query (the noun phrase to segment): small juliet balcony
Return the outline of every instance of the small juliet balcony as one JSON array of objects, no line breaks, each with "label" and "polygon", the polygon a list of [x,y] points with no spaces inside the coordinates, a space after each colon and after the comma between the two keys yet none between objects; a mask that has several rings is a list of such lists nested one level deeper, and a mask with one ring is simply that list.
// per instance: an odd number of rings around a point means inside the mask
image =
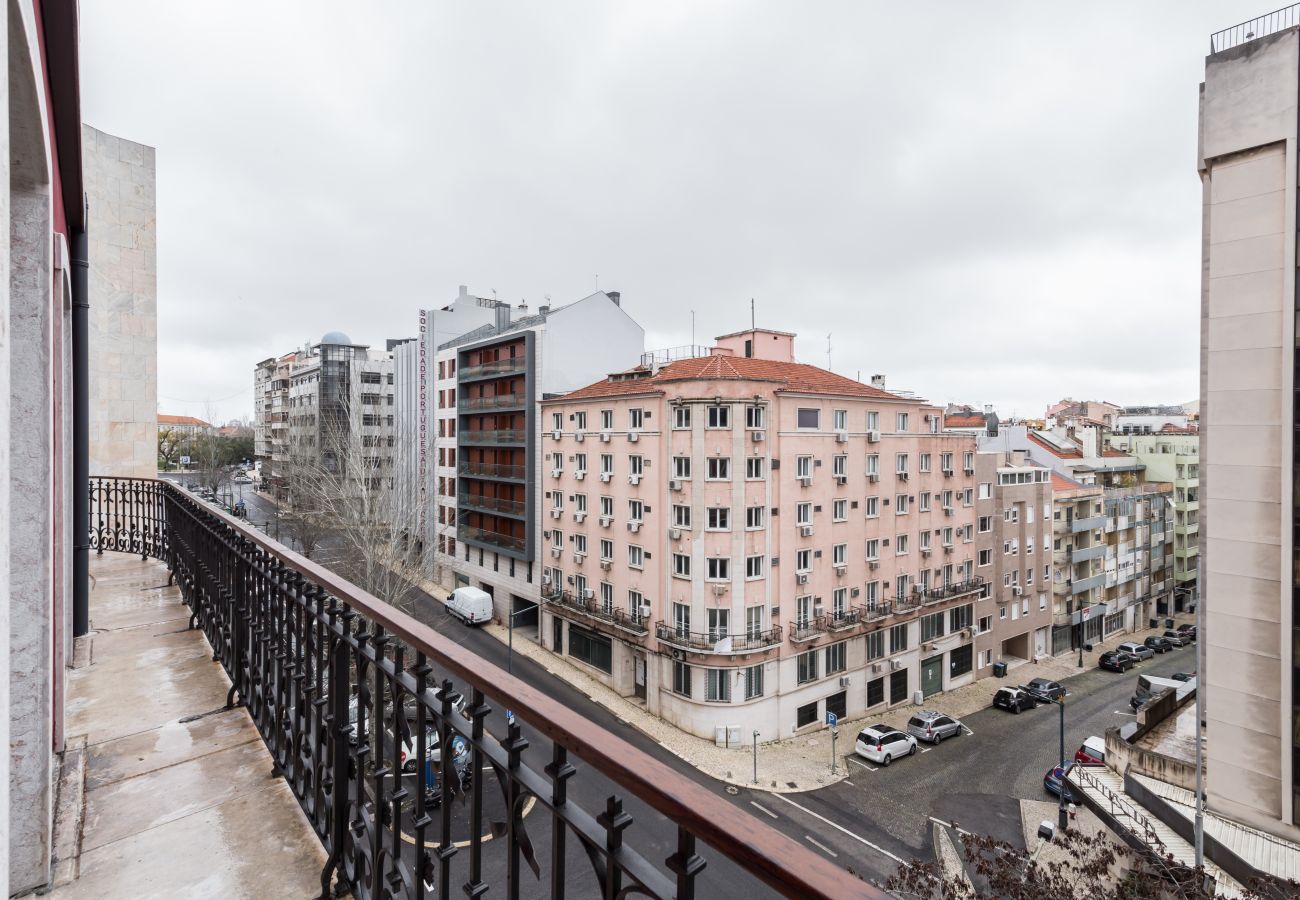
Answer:
[{"label": "small juliet balcony", "polygon": [[[685,775],[531,683],[500,669],[453,639],[282,546],[266,535],[165,483],[153,480],[96,478],[91,481],[91,546],[97,553],[91,611],[93,654],[69,677],[69,734],[85,734],[90,746],[71,762],[84,766],[85,812],[74,870],[81,876],[52,890],[55,898],[167,896],[294,897],[351,895],[362,900],[465,896],[542,897],[634,896],[676,898],[768,895],[883,900],[886,895],[756,817],[701,778]],[[757,636],[725,638],[761,648],[780,643],[777,627]]]}]

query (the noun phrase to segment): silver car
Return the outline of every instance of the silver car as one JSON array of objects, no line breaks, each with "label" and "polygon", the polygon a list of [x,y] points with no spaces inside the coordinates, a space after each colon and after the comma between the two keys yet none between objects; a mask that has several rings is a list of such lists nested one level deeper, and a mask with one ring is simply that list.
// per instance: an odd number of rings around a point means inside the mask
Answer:
[{"label": "silver car", "polygon": [[1132,654],[1142,660],[1152,659],[1155,655],[1155,651],[1144,644],[1133,642],[1126,642],[1120,644],[1117,649]]},{"label": "silver car", "polygon": [[927,710],[916,713],[909,720],[907,727],[908,733],[920,740],[928,741],[936,744],[948,737],[959,736],[964,728],[959,720],[936,711]]}]

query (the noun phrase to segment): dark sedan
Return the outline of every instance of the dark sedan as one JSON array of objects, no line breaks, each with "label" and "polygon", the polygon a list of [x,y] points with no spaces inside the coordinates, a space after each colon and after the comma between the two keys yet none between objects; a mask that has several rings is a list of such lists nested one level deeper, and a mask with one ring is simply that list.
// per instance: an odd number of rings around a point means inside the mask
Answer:
[{"label": "dark sedan", "polygon": [[1104,670],[1123,673],[1138,663],[1138,659],[1134,655],[1118,650],[1111,650],[1100,655],[1098,662],[1098,667]]},{"label": "dark sedan", "polygon": [[1063,686],[1058,682],[1043,678],[1035,678],[1028,683],[1027,690],[1036,695],[1044,696],[1053,701],[1057,700],[1065,696],[1066,692]]},{"label": "dark sedan", "polygon": [[1196,642],[1198,634],[1198,629],[1195,624],[1185,623],[1177,627],[1178,632],[1190,641]]},{"label": "dark sedan", "polygon": [[1150,636],[1145,639],[1144,645],[1158,653],[1166,653],[1176,648],[1165,638],[1161,636]]}]

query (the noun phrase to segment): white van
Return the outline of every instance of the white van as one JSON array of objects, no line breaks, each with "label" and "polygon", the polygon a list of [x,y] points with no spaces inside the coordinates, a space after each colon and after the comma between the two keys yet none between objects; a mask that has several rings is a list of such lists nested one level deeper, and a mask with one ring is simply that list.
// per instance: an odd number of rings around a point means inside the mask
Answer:
[{"label": "white van", "polygon": [[493,620],[493,607],[491,595],[475,587],[465,586],[456,589],[447,600],[446,607],[450,613],[468,624],[479,624]]}]

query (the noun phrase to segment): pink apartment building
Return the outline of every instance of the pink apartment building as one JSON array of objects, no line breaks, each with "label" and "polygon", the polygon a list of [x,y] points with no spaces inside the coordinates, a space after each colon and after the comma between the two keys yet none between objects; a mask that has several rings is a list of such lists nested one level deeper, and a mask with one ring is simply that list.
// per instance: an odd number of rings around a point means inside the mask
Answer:
[{"label": "pink apartment building", "polygon": [[848,718],[960,685],[974,677],[974,607],[984,580],[975,574],[975,439],[943,431],[940,408],[794,361],[794,334],[758,329],[719,337],[708,354],[643,365],[542,403],[542,645],[576,662],[624,695],[642,698],[650,711],[692,734],[747,743],[756,729],[762,741],[821,726],[828,711]]}]

